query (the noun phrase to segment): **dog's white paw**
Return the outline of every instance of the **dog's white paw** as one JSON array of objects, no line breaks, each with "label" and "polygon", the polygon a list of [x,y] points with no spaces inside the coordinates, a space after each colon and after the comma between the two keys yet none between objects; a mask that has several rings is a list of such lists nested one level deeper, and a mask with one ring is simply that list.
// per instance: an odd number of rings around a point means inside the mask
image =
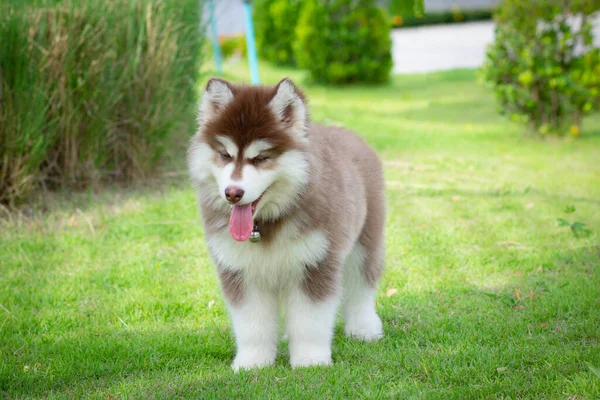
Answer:
[{"label": "dog's white paw", "polygon": [[299,346],[298,348],[290,352],[290,363],[292,368],[316,366],[326,366],[332,364],[331,353],[330,347]]},{"label": "dog's white paw", "polygon": [[345,332],[347,336],[367,341],[373,341],[381,339],[383,336],[383,329],[381,319],[374,313],[367,315],[362,315],[354,318],[350,318],[346,323]]},{"label": "dog's white paw", "polygon": [[245,369],[262,368],[274,364],[275,358],[275,354],[271,351],[261,351],[259,348],[254,350],[250,350],[238,351],[232,365],[232,369],[236,372],[241,369]]}]

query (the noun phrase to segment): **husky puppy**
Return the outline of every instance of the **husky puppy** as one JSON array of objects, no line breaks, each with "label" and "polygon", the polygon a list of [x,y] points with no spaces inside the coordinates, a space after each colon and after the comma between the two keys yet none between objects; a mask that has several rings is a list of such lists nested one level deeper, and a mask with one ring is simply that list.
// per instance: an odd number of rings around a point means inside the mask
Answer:
[{"label": "husky puppy", "polygon": [[268,366],[274,363],[278,345],[280,308],[285,309],[285,321],[292,367],[332,364],[331,345],[337,308],[341,304],[347,335],[364,340],[375,340],[383,336],[382,323],[375,310],[375,291],[383,268],[385,211],[384,184],[381,162],[363,140],[348,130],[309,123],[307,104],[303,94],[289,78],[273,86],[241,86],[214,78],[207,83],[200,105],[198,131],[192,140],[188,155],[190,173],[195,184],[207,242],[231,316],[238,350],[232,365],[234,370]]}]

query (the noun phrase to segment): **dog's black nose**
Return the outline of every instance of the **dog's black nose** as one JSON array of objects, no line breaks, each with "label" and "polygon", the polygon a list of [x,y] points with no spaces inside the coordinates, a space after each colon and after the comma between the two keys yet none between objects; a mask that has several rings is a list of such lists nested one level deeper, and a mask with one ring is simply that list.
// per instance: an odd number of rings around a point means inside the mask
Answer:
[{"label": "dog's black nose", "polygon": [[244,190],[238,187],[234,186],[230,186],[225,189],[225,196],[227,200],[231,203],[235,203],[239,202],[242,198],[244,194]]}]

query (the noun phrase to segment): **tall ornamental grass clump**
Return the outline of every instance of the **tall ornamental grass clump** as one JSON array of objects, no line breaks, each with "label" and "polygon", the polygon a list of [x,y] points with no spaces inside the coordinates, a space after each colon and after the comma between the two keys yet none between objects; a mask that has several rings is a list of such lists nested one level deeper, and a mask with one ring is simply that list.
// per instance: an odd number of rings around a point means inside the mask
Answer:
[{"label": "tall ornamental grass clump", "polygon": [[0,202],[15,204],[24,199],[35,186],[53,187],[66,185],[84,187],[98,181],[109,180],[125,181],[150,175],[167,148],[192,130],[195,114],[195,85],[199,69],[202,37],[199,28],[200,8],[197,0],[173,0],[31,1],[9,0],[0,6]]}]

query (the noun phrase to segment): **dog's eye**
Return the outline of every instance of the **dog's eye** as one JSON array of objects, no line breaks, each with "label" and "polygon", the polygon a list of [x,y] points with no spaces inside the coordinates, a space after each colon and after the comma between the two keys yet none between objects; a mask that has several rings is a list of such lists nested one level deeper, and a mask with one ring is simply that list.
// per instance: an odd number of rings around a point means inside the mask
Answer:
[{"label": "dog's eye", "polygon": [[223,160],[228,161],[232,160],[233,157],[229,154],[226,152],[219,152],[219,154]]},{"label": "dog's eye", "polygon": [[251,159],[253,160],[250,160],[254,163],[260,163],[265,161],[269,159],[269,156],[263,154],[259,154],[259,155]]}]

